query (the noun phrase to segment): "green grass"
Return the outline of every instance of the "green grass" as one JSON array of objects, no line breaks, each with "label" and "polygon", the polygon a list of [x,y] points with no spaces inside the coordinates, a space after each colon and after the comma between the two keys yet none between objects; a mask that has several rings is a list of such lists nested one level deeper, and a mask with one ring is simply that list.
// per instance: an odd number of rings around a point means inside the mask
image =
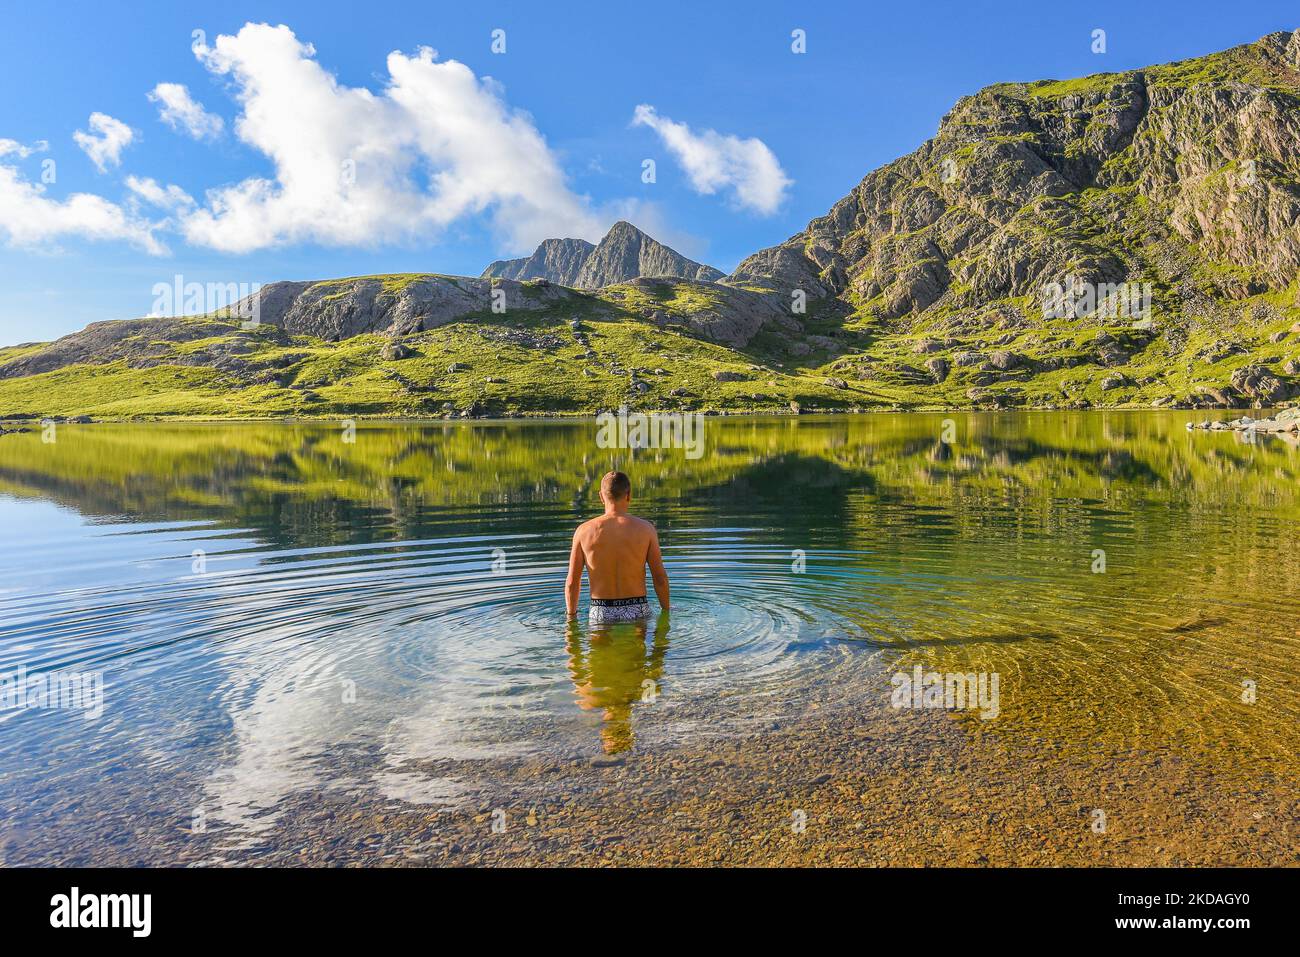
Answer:
[{"label": "green grass", "polygon": [[[487,313],[406,338],[411,357],[393,362],[380,357],[386,337],[371,333],[332,343],[296,335],[286,347],[260,336],[240,359],[264,365],[291,358],[266,382],[200,365],[75,365],[32,377],[0,379],[0,416],[90,415],[97,418],[223,418],[457,415],[466,410],[483,415],[566,415],[616,408],[741,412],[788,412],[795,402],[805,411],[967,407],[994,398],[1030,406],[1145,406],[1162,397],[1185,398],[1203,385],[1223,386],[1236,369],[1270,355],[1280,362],[1300,354],[1300,333],[1277,345],[1267,340],[1299,319],[1294,288],[1250,298],[1241,304],[1243,316],[1265,303],[1275,318],[1265,323],[1242,322],[1228,335],[1250,351],[1210,364],[1193,359],[1196,354],[1226,336],[1223,330],[1183,325],[1178,314],[1155,308],[1158,335],[1116,371],[1094,364],[1012,375],[982,386],[979,366],[957,367],[955,355],[1009,349],[1037,361],[1089,356],[1098,331],[1136,343],[1128,321],[1048,319],[1033,315],[1034,297],[1005,302],[1033,319],[1032,329],[987,328],[974,334],[947,335],[939,309],[906,328],[878,322],[867,306],[846,317],[813,305],[801,335],[834,336],[839,352],[814,347],[803,357],[791,354],[791,335],[766,330],[743,350],[705,341],[678,327],[658,328],[626,307],[644,308],[646,299],[684,316],[718,306],[719,290],[669,282],[650,288],[616,287],[590,300],[564,303],[560,308],[502,317]],[[233,334],[170,344],[179,359],[249,336]],[[906,366],[924,373],[926,360],[936,355],[950,362],[950,374],[939,384],[906,372]],[[1103,393],[1101,381],[1119,370],[1135,385]],[[0,361],[31,354],[39,345],[0,350]],[[951,341],[937,352],[917,353],[920,340]],[[568,322],[578,317],[586,343],[578,342]],[[717,381],[718,371],[740,373],[742,381]],[[1176,348],[1167,336],[1179,331]]]},{"label": "green grass", "polygon": [[1056,99],[1073,95],[1086,95],[1094,93],[1103,93],[1111,89],[1125,74],[1109,73],[1099,73],[1084,77],[1062,80],[1046,80],[1025,84],[1024,88],[1027,95],[1032,98],[1043,99]]},{"label": "green grass", "polygon": [[335,290],[324,295],[325,300],[348,293],[355,285],[362,282],[377,281],[381,283],[383,295],[395,297],[399,295],[412,284],[429,279],[441,279],[454,280],[458,278],[434,273],[403,273],[399,274],[381,274],[320,281],[308,288],[315,291]]}]

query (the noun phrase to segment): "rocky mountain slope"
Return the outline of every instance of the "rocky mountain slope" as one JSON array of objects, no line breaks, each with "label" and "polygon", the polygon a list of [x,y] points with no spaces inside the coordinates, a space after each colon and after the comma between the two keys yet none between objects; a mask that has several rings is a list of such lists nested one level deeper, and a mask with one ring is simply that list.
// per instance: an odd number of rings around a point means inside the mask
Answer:
[{"label": "rocky mountain slope", "polygon": [[[808,287],[825,294],[852,296],[889,319],[938,307],[953,311],[977,309],[992,301],[1030,295],[1069,274],[1091,282],[1117,281],[1137,275],[1193,280],[1194,265],[1204,265],[1212,292],[1228,300],[1291,283],[1300,264],[1300,209],[1297,95],[1300,91],[1300,34],[1279,33],[1210,57],[1120,74],[1101,74],[1080,80],[996,85],[960,101],[942,121],[937,135],[915,152],[869,174],[854,191],[793,238],[742,261],[732,278]],[[1178,254],[1194,253],[1196,262],[1178,261]]]},{"label": "rocky mountain slope", "polygon": [[[980,369],[982,387],[1077,363],[1119,369],[1144,356],[1175,364],[1184,375],[1158,371],[1178,400],[1279,401],[1297,393],[1297,360],[1276,346],[1290,338],[1300,245],[1300,33],[1280,33],[1211,56],[1120,74],[1102,74],[1078,80],[996,85],[958,102],[919,150],[869,174],[852,193],[783,244],[752,255],[728,280],[779,289],[799,288],[843,302],[884,332],[927,335],[915,345],[936,380],[957,368]],[[1084,290],[1125,283],[1152,284],[1151,321],[1118,336],[1104,309],[1080,310],[1064,325],[1043,314],[1046,288],[1074,283]],[[1000,358],[970,352],[982,336],[986,344],[1023,346]],[[1131,398],[1143,384],[1119,372],[1109,377],[1112,388]],[[1071,340],[1080,329],[1096,332],[1086,353],[1069,356]],[[1231,367],[1244,355],[1257,360],[1246,370]]]},{"label": "rocky mountain slope", "polygon": [[729,277],[685,259],[623,222],[598,244],[550,239],[529,258],[494,264],[479,278],[419,274],[270,284],[258,296],[260,326],[247,330],[225,315],[101,323],[55,342],[0,349],[0,415],[497,414],[586,411],[626,403],[639,407],[771,411],[796,409],[1222,406],[1277,405],[1300,393],[1300,34],[1279,33],[1217,54],[1148,69],[1069,80],[995,85],[959,101],[920,148],[869,174],[850,194],[793,238],[746,258]]},{"label": "rocky mountain slope", "polygon": [[565,286],[576,287],[584,265],[596,247],[591,243],[581,239],[547,239],[540,244],[531,256],[519,259],[494,261],[483,272],[480,278],[503,278],[517,280],[542,279]]},{"label": "rocky mountain slope", "polygon": [[583,289],[596,289],[641,278],[678,278],[713,282],[724,277],[722,272],[712,267],[693,262],[653,239],[628,222],[617,222],[596,247],[579,239],[549,239],[543,242],[531,256],[523,259],[496,261],[485,270],[480,278],[544,279],[557,284]]}]

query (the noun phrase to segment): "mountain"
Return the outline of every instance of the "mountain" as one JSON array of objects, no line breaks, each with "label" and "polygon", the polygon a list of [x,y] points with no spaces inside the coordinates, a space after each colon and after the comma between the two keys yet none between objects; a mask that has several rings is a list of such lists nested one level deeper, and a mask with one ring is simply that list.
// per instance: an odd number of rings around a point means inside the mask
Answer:
[{"label": "mountain", "polygon": [[503,278],[516,280],[535,279],[545,279],[553,283],[571,287],[577,287],[580,273],[589,256],[596,247],[587,241],[579,239],[547,239],[542,242],[531,256],[520,259],[495,261],[484,270],[479,278]]},{"label": "mountain", "polygon": [[651,278],[672,277],[712,282],[723,278],[723,272],[687,259],[625,221],[617,222],[596,247],[580,239],[547,239],[528,258],[493,262],[479,278],[537,279],[581,289],[597,289],[642,277]]},{"label": "mountain", "polygon": [[748,257],[727,278],[676,253],[623,222],[597,244],[551,239],[526,259],[494,264],[479,278],[414,274],[269,284],[257,295],[261,325],[248,329],[224,314],[98,323],[59,340],[0,349],[0,418],[49,415],[374,415],[578,413],[619,406],[747,411],[926,408],[1234,407],[1285,403],[1300,395],[1300,34],[1275,33],[1253,43],[1178,63],[1078,79],[996,84],[960,100],[918,149],[868,174],[847,196],[789,240]]},{"label": "mountain", "polygon": [[1240,299],[1259,289],[1286,287],[1300,263],[1300,202],[1297,95],[1300,85],[1300,34],[1277,33],[1251,44],[1195,60],[1078,80],[996,85],[961,100],[942,121],[937,135],[916,151],[869,174],[854,191],[786,243],[757,253],[740,264],[732,279],[804,284],[820,293],[855,298],[887,318],[938,308],[957,311],[981,308],[990,302],[1031,294],[1071,273],[1093,283],[1139,276],[1186,280],[1199,270],[1222,298]]},{"label": "mountain", "polygon": [[[851,193],[789,240],[745,259],[727,281],[778,289],[802,288],[812,296],[836,300],[881,331],[929,334],[920,352],[949,352],[959,366],[981,368],[983,385],[1056,369],[1066,339],[1082,330],[1095,332],[1096,349],[1071,358],[1122,367],[1143,351],[1194,372],[1231,358],[1227,388],[1204,387],[1230,399],[1282,400],[1296,393],[1295,358],[1274,369],[1278,355],[1256,356],[1265,328],[1272,346],[1290,338],[1300,244],[1300,33],[1278,33],[1222,53],[1147,69],[1062,81],[998,84],[958,102],[931,139],[914,152],[868,174]],[[1151,284],[1153,328],[1118,342],[1101,309],[1078,311],[1065,325],[1043,312],[1045,290],[1072,284],[1085,291],[1122,283]],[[1034,331],[1017,344],[1046,354],[1014,356],[1009,367],[957,353],[962,338],[991,332]],[[1196,376],[1149,373],[1194,390]],[[1118,376],[1111,379],[1131,397],[1134,381]]]}]

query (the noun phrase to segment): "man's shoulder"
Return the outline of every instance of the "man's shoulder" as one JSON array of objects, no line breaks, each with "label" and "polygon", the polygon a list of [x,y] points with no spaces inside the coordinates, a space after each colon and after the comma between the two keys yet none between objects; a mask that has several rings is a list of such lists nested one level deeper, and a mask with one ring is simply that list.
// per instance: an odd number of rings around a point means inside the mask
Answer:
[{"label": "man's shoulder", "polygon": [[640,517],[628,514],[624,514],[617,517],[606,515],[597,516],[580,524],[575,531],[575,536],[597,528],[611,522],[617,523],[622,522],[627,522],[639,530],[652,534],[656,531],[653,523]]},{"label": "man's shoulder", "polygon": [[650,532],[655,532],[655,527],[653,523],[645,519],[635,516],[628,515],[628,517],[638,524],[643,530]]}]

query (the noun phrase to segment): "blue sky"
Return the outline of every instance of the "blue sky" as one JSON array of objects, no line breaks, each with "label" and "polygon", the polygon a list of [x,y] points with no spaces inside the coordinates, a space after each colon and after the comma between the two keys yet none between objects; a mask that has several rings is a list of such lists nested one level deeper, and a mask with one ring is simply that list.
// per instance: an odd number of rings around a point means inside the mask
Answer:
[{"label": "blue sky", "polygon": [[[690,256],[728,271],[748,253],[786,239],[850,190],[867,172],[921,144],[956,99],[992,82],[1079,76],[1200,55],[1300,25],[1293,3],[1093,3],[1068,9],[1041,3],[868,4],[864,3],[444,3],[414,3],[287,3],[180,5],[159,2],[9,5],[0,37],[0,147],[0,252],[0,344],[49,339],[96,321],[148,314],[158,282],[250,283],[401,271],[477,274],[491,259],[520,254],[540,234],[593,230],[623,215]],[[316,210],[311,176],[334,148],[362,158],[354,176],[363,189]],[[178,113],[170,126],[161,117],[158,84],[181,84],[201,110],[192,130]],[[285,25],[293,35],[240,33],[249,24]],[[59,207],[77,193],[96,196],[94,209]],[[315,88],[284,96],[285,72]],[[791,52],[791,30],[806,30],[807,53]],[[146,181],[184,200],[145,198]],[[1091,31],[1106,30],[1106,53],[1092,53]],[[642,161],[656,161],[656,183],[642,183]],[[641,104],[653,107],[652,123],[632,124]],[[505,30],[505,53],[491,50],[494,29]],[[258,113],[245,136],[236,123],[251,109]],[[114,152],[113,131],[129,130],[129,141]],[[55,181],[41,184],[47,160],[55,161]],[[192,50],[194,30],[203,30],[202,57]],[[331,94],[316,82],[327,74],[338,84]],[[92,113],[113,118],[95,129]],[[73,140],[88,133],[89,152]],[[464,68],[435,70],[452,59]]]}]

